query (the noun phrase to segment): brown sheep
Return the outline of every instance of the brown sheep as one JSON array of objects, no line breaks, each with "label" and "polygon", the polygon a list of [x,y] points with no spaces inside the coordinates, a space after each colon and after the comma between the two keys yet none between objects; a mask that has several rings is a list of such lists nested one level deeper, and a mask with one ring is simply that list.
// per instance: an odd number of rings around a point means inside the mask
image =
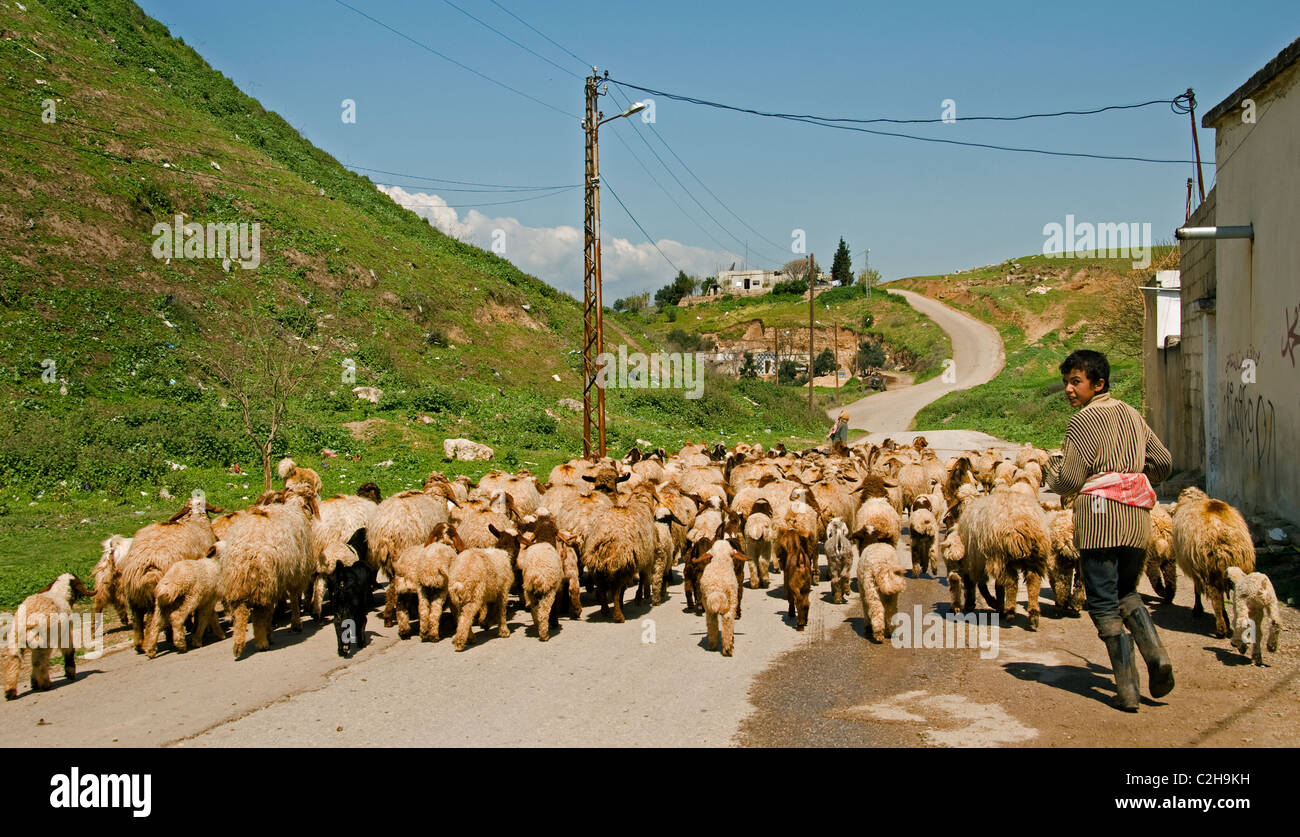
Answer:
[{"label": "brown sheep", "polygon": [[934,551],[939,532],[939,526],[932,511],[927,508],[913,508],[909,518],[911,559],[913,578],[919,578],[922,573],[933,573],[936,565]]},{"label": "brown sheep", "polygon": [[[194,620],[193,646],[197,648],[202,647],[205,634],[210,632],[222,640],[226,635],[215,610],[222,597],[221,568],[218,562],[211,558],[177,562],[169,568],[156,586],[156,608],[147,632],[145,652],[150,659],[156,657],[159,633],[164,625],[170,625],[172,630],[172,646],[175,651],[183,653],[187,650],[186,637],[186,622],[192,615]],[[215,544],[209,554],[216,554]]]},{"label": "brown sheep", "polygon": [[319,513],[319,504],[307,485],[300,483],[288,492],[285,503],[254,507],[249,514],[239,516],[216,549],[221,565],[221,582],[226,612],[231,615],[234,634],[233,653],[237,660],[243,653],[247,636],[247,626],[251,615],[255,648],[269,650],[272,617],[277,606],[287,597],[289,601],[292,631],[301,632],[300,598],[310,587],[318,563],[312,535],[312,526]]},{"label": "brown sheep", "polygon": [[452,642],[456,651],[463,651],[468,643],[473,643],[472,626],[477,620],[486,626],[489,607],[496,606],[498,636],[505,638],[510,634],[507,624],[507,605],[514,574],[509,554],[502,548],[469,548],[457,555],[448,572],[448,591],[450,600],[457,614],[457,628]]},{"label": "brown sheep", "polygon": [[[426,544],[438,523],[450,523],[449,504],[453,491],[449,482],[440,474],[434,474],[427,480],[425,490],[406,491],[386,498],[375,510],[367,536],[371,566],[384,572],[391,581],[393,575],[392,563],[406,548]],[[397,591],[390,584],[386,594],[383,615],[385,627],[392,627],[395,621],[395,599]]]},{"label": "brown sheep", "polygon": [[[654,563],[656,535],[654,524],[661,504],[653,485],[647,482],[640,485],[627,496],[619,498],[618,503],[607,510],[594,523],[583,543],[582,560],[590,575],[603,615],[610,615],[609,599],[613,600],[613,622],[624,622],[622,600],[625,590],[639,580],[650,585]],[[658,604],[658,589],[652,591],[652,604]]]},{"label": "brown sheep", "polygon": [[1074,541],[1074,514],[1072,509],[1048,512],[1048,525],[1051,550],[1047,568],[1049,581],[1052,588],[1056,606],[1069,616],[1078,616],[1086,598],[1082,577],[1081,558]]},{"label": "brown sheep", "polygon": [[965,611],[974,612],[975,586],[985,583],[989,577],[997,580],[999,608],[1005,623],[1009,625],[1014,618],[1020,573],[1024,574],[1028,597],[1027,607],[1030,630],[1037,630],[1039,619],[1038,596],[1051,548],[1044,512],[1033,499],[1008,489],[998,488],[988,495],[965,503],[958,524],[958,530],[965,548],[962,570],[962,582],[965,592]]},{"label": "brown sheep", "polygon": [[[465,547],[454,527],[446,523],[438,523],[424,545],[405,548],[393,563],[394,576],[390,585],[395,587],[396,596],[415,595],[418,601],[419,633],[422,641],[437,641],[439,637],[439,624],[448,594],[449,572],[453,561]],[[395,612],[399,638],[404,639],[411,635],[408,606],[399,600]]]},{"label": "brown sheep", "polygon": [[130,549],[132,539],[113,534],[101,543],[102,550],[101,558],[92,572],[94,583],[94,613],[99,616],[107,606],[112,605],[122,625],[128,625],[130,609],[122,588],[121,567]]},{"label": "brown sheep", "polygon": [[139,653],[143,653],[145,620],[155,609],[155,587],[170,566],[178,561],[205,558],[217,539],[207,513],[222,511],[208,505],[201,496],[194,496],[183,509],[166,521],[147,525],[136,532],[130,549],[120,567],[123,593],[131,609],[134,648]]},{"label": "brown sheep", "polygon": [[1223,597],[1232,590],[1232,585],[1227,571],[1229,567],[1238,567],[1246,574],[1255,572],[1255,554],[1248,526],[1239,512],[1226,502],[1210,498],[1198,488],[1188,486],[1180,494],[1172,522],[1172,548],[1178,567],[1194,580],[1195,588],[1194,615],[1201,615],[1204,611],[1201,601],[1202,590],[1208,595],[1215,615],[1215,637],[1229,636]]},{"label": "brown sheep", "polygon": [[1145,573],[1154,591],[1164,604],[1169,604],[1173,601],[1177,587],[1177,563],[1173,555],[1172,516],[1166,508],[1158,504],[1151,511],[1151,529],[1146,548]]},{"label": "brown sheep", "polygon": [[872,543],[860,555],[858,567],[859,590],[863,608],[864,632],[869,632],[872,640],[883,643],[897,610],[898,598],[905,588],[904,570],[898,566],[895,552],[896,546],[886,543]]}]

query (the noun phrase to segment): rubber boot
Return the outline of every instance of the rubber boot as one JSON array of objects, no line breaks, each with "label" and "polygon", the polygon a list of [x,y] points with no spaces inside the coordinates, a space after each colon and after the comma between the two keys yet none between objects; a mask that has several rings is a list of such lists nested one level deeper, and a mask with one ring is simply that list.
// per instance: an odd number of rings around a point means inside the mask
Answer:
[{"label": "rubber boot", "polygon": [[1120,633],[1102,638],[1109,654],[1116,681],[1116,695],[1112,704],[1125,712],[1137,712],[1139,704],[1139,677],[1132,638],[1126,633]]},{"label": "rubber boot", "polygon": [[1124,623],[1131,633],[1148,669],[1148,688],[1152,698],[1161,698],[1173,690],[1175,683],[1171,659],[1163,645],[1149,613],[1138,595],[1134,592],[1120,600],[1119,607]]}]

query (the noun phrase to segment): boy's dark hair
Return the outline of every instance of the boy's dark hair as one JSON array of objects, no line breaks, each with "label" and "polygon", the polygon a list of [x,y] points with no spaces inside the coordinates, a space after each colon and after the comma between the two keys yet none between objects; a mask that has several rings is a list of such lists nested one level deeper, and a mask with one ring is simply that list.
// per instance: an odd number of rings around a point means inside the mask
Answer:
[{"label": "boy's dark hair", "polygon": [[1095,385],[1101,379],[1106,380],[1106,385],[1102,392],[1108,392],[1110,387],[1110,366],[1106,357],[1103,353],[1092,350],[1083,349],[1072,352],[1060,365],[1059,370],[1063,377],[1075,370],[1080,370],[1085,374],[1091,383]]}]

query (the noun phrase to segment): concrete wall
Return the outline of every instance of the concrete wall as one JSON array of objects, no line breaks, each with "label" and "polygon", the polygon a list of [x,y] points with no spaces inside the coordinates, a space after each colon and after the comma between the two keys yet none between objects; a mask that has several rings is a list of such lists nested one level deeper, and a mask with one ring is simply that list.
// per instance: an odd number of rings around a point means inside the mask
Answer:
[{"label": "concrete wall", "polygon": [[[1241,111],[1229,111],[1216,122],[1216,222],[1221,225],[1254,224],[1255,240],[1219,240],[1215,249],[1216,316],[1203,318],[1207,328],[1213,323],[1217,331],[1203,340],[1207,415],[1212,424],[1207,439],[1207,487],[1210,493],[1251,511],[1270,511],[1292,521],[1300,521],[1300,397],[1300,232],[1300,111],[1300,64],[1291,66],[1250,97],[1255,101],[1256,123],[1242,123]],[[1190,342],[1185,326],[1183,345]]]},{"label": "concrete wall", "polygon": [[[1154,299],[1148,299],[1147,335],[1144,345],[1144,367],[1148,423],[1170,450],[1175,469],[1204,473],[1206,460],[1204,394],[1206,318],[1196,300],[1215,297],[1215,240],[1182,241],[1180,257],[1181,311],[1181,337],[1177,346],[1158,350],[1154,345]],[[1188,221],[1190,226],[1210,226],[1215,225],[1216,190],[1212,189]]]}]

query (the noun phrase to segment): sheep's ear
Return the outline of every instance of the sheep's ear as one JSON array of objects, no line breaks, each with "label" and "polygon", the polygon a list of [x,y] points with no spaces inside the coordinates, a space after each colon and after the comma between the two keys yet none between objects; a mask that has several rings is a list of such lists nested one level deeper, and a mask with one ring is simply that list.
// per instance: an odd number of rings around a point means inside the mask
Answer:
[{"label": "sheep's ear", "polygon": [[436,542],[441,540],[449,527],[449,524],[440,521],[432,530],[430,535],[424,545],[428,546]]},{"label": "sheep's ear", "polygon": [[191,507],[188,503],[183,509],[175,514],[167,520],[167,523],[176,523],[185,517],[190,514]]},{"label": "sheep's ear", "polygon": [[580,477],[583,481],[590,483],[595,483],[596,479],[593,475],[585,474]]},{"label": "sheep's ear", "polygon": [[628,472],[628,473],[618,476],[615,481],[616,483],[620,483],[625,481],[631,478],[633,472]]},{"label": "sheep's ear", "polygon": [[214,543],[207,552],[205,556],[207,558],[215,558],[218,552],[216,543]]},{"label": "sheep's ear", "polygon": [[458,553],[464,551],[466,547],[465,546],[463,540],[454,527],[448,526],[447,533],[452,542],[452,546]]}]

